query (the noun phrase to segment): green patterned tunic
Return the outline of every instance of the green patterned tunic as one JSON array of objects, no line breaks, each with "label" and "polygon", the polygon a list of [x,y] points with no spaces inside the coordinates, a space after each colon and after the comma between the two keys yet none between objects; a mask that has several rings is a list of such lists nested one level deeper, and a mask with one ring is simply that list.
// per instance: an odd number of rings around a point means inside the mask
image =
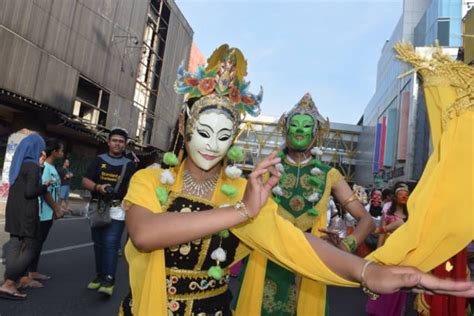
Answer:
[{"label": "green patterned tunic", "polygon": [[[274,196],[274,200],[281,206],[278,211],[280,215],[294,223],[299,228],[304,231],[310,230],[320,214],[315,207],[324,194],[328,173],[332,168],[315,159],[311,160],[304,164],[299,165],[292,162],[286,157],[282,161],[284,171],[280,180],[279,185],[282,190],[282,196]],[[267,261],[262,309],[262,315],[283,316],[296,314],[297,298],[296,275],[271,261]],[[327,216],[324,212],[321,216]]]}]

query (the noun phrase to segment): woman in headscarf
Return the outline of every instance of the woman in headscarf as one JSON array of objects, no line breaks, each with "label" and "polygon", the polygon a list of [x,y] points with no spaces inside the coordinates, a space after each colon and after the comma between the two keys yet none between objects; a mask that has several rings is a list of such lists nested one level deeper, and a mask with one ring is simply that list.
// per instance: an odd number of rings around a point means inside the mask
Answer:
[{"label": "woman in headscarf", "polygon": [[22,140],[15,151],[10,169],[9,176],[10,188],[6,208],[6,218],[5,231],[10,234],[10,240],[4,245],[5,271],[4,283],[0,287],[0,298],[15,300],[22,300],[26,299],[26,294],[18,292],[17,283],[26,273],[27,268],[34,256],[38,245],[37,238],[39,231],[39,206],[38,197],[45,193],[50,182],[43,184],[41,182],[41,168],[40,166],[46,157],[43,151],[45,147],[45,143],[42,137],[37,134],[31,134]]}]

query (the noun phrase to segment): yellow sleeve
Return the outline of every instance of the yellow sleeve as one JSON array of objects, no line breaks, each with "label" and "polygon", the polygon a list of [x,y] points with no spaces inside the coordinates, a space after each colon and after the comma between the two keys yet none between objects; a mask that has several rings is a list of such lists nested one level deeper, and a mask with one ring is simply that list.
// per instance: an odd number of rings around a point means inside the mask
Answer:
[{"label": "yellow sleeve", "polygon": [[313,280],[322,282],[327,284],[341,286],[358,286],[358,284],[344,279],[333,272],[328,268],[316,254],[304,235],[305,234],[288,221],[279,216],[276,211],[277,205],[270,199],[260,213],[253,221],[236,227],[231,230],[238,238],[248,246],[265,254],[268,258],[293,271]]},{"label": "yellow sleeve", "polygon": [[148,209],[155,213],[161,212],[161,206],[155,194],[155,190],[159,185],[159,176],[162,169],[142,169],[137,172],[132,176],[127,193],[124,199],[123,206],[125,210],[129,209],[133,205],[137,205]]},{"label": "yellow sleeve", "polygon": [[331,168],[327,176],[327,182],[331,183],[331,186],[339,181],[344,179],[344,177],[337,169],[333,168]]},{"label": "yellow sleeve", "polygon": [[[164,253],[161,249],[150,252],[142,252],[136,249],[129,238],[125,248],[125,254],[129,268],[129,282],[133,298],[133,313],[136,315],[166,315],[167,303]],[[123,205],[124,209],[128,209],[133,205],[137,205],[145,208],[155,213],[161,212],[162,208],[155,194],[155,190],[159,185],[159,177],[161,170],[155,169],[143,169],[134,174],[130,182],[127,194],[124,199]]]},{"label": "yellow sleeve", "polygon": [[320,236],[324,233],[320,233],[318,229],[321,228],[325,228],[328,226],[326,213],[327,211],[329,198],[331,194],[332,188],[339,180],[344,180],[344,176],[335,168],[331,168],[327,174],[325,188],[323,194],[321,198],[314,208],[319,212],[320,216],[317,217],[316,221],[313,221],[311,232],[313,235]]}]

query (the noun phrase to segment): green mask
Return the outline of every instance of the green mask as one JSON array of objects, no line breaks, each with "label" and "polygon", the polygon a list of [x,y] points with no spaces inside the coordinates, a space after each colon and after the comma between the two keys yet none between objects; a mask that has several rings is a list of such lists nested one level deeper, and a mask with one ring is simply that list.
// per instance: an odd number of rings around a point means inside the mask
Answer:
[{"label": "green mask", "polygon": [[314,122],[313,118],[309,115],[305,114],[297,114],[291,117],[288,130],[288,134],[289,148],[297,150],[306,150],[313,140],[314,136],[313,134]]}]

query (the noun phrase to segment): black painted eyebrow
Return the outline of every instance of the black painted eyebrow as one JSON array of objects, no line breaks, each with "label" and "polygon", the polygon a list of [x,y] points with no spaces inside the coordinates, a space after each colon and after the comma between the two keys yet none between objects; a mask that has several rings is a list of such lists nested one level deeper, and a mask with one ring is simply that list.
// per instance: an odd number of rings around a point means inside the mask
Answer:
[{"label": "black painted eyebrow", "polygon": [[212,127],[206,124],[204,124],[200,122],[198,122],[199,124],[210,129],[213,133],[215,133]]}]

